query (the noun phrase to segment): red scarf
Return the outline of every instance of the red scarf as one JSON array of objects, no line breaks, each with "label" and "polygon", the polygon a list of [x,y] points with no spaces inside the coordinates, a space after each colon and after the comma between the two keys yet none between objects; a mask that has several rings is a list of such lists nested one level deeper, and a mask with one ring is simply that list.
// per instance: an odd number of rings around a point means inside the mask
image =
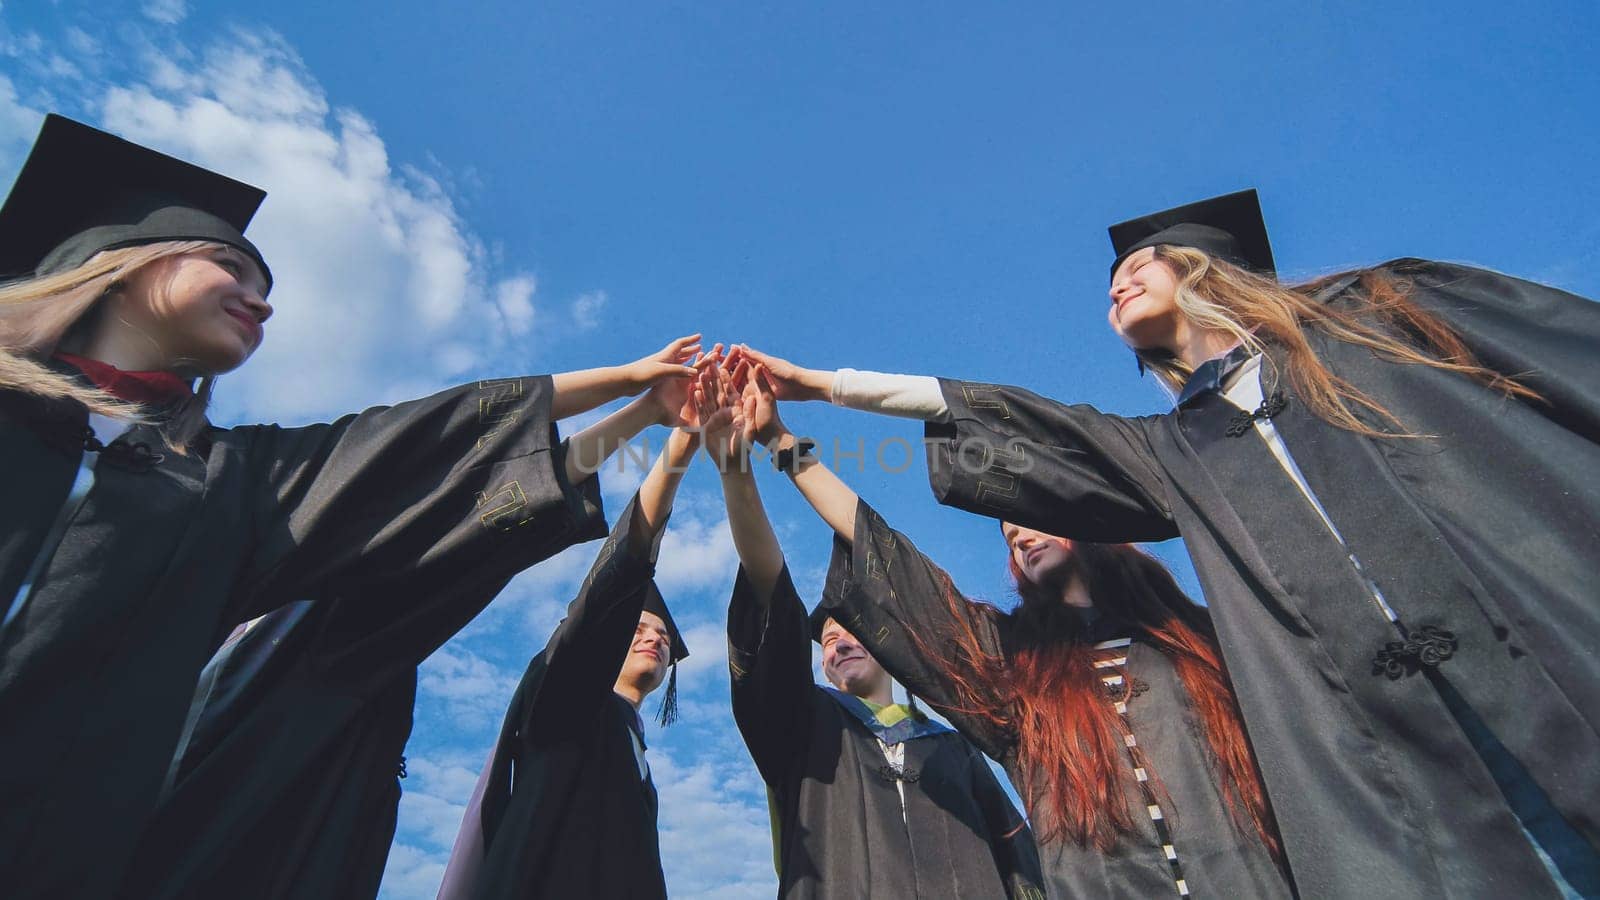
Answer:
[{"label": "red scarf", "polygon": [[56,358],[76,368],[96,386],[122,400],[143,405],[163,406],[192,397],[192,388],[188,382],[171,372],[159,371],[126,372],[104,362],[63,352],[56,352]]}]

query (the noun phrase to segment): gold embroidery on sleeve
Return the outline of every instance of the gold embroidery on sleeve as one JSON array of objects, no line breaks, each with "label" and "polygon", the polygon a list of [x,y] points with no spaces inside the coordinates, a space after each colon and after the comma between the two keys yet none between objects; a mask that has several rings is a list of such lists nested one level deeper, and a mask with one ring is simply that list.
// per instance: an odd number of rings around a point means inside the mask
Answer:
[{"label": "gold embroidery on sleeve", "polygon": [[495,436],[513,425],[520,419],[526,390],[523,378],[486,380],[478,382],[478,421],[486,430],[479,436],[475,449],[481,449]]},{"label": "gold embroidery on sleeve", "polygon": [[528,522],[533,518],[525,492],[518,481],[514,480],[491,492],[478,492],[476,501],[479,512],[479,521],[487,528],[503,531],[509,531]]},{"label": "gold embroidery on sleeve", "polygon": [[1009,409],[1003,397],[1003,388],[995,385],[962,383],[963,398],[968,408],[975,410],[996,410],[999,418],[1010,419]]}]

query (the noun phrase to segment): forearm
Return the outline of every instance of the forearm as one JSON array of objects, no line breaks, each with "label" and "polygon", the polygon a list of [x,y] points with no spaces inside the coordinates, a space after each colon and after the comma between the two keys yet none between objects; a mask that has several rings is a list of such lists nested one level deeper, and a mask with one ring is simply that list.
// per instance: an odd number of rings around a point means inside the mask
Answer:
[{"label": "forearm", "polygon": [[672,431],[662,452],[658,456],[639,489],[639,508],[644,526],[653,545],[658,543],[672,510],[678,488],[696,449],[693,437],[686,431],[680,428]]},{"label": "forearm", "polygon": [[576,484],[599,471],[615,452],[644,429],[657,422],[659,413],[641,398],[632,402],[598,422],[582,430],[569,439],[566,460],[566,475],[571,483]]},{"label": "forearm", "polygon": [[937,379],[929,376],[902,375],[843,369],[830,374],[829,399],[836,405],[869,412],[924,421],[949,421],[950,415]]},{"label": "forearm", "polygon": [[766,605],[770,600],[784,564],[782,551],[763,506],[753,474],[745,467],[736,467],[733,471],[723,472],[721,482],[735,548],[750,580],[758,601]]},{"label": "forearm", "polygon": [[624,366],[609,366],[562,373],[553,376],[554,394],[552,401],[552,419],[560,419],[583,413],[622,397],[637,393],[641,386],[635,383]]},{"label": "forearm", "polygon": [[[829,527],[847,543],[853,542],[858,495],[831,470],[815,458],[807,458],[799,463],[795,471],[790,473],[790,478],[806,500]],[[778,450],[794,446],[795,439],[792,434],[785,434],[779,439]]]}]

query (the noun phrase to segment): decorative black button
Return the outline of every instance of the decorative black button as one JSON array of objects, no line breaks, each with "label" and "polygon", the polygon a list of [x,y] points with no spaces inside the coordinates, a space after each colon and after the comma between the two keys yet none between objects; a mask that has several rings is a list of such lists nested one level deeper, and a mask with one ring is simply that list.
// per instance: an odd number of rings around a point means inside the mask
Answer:
[{"label": "decorative black button", "polygon": [[1228,437],[1238,437],[1249,431],[1256,420],[1269,420],[1284,410],[1288,404],[1282,390],[1273,392],[1271,396],[1264,399],[1254,411],[1248,412],[1241,410],[1235,413],[1230,419],[1225,432]]},{"label": "decorative black button", "polygon": [[1436,668],[1442,663],[1452,658],[1458,646],[1458,640],[1452,632],[1433,626],[1424,626],[1407,635],[1404,641],[1388,642],[1375,656],[1373,662],[1373,674],[1383,674],[1393,681],[1426,668]]}]

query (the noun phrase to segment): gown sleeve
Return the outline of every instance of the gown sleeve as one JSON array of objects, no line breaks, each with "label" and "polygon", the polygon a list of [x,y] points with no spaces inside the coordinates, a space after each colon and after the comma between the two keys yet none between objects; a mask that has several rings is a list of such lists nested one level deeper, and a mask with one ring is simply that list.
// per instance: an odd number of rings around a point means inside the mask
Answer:
[{"label": "gown sleeve", "polygon": [[[961,595],[945,572],[919,551],[906,536],[895,531],[864,501],[858,501],[853,544],[836,537],[822,604],[907,690],[933,706],[985,754],[1002,761],[1016,742],[1012,731],[978,712],[978,706],[994,709],[1000,702],[992,696],[963,697],[956,676],[945,665],[955,667],[977,691],[983,691],[971,661],[953,652],[953,637],[958,631],[971,631],[983,653],[997,658],[1003,652],[995,610]],[[934,657],[949,650],[944,659]]]},{"label": "gown sleeve", "polygon": [[535,743],[557,739],[587,724],[607,709],[617,677],[626,657],[650,588],[654,567],[652,547],[635,498],[621,515],[562,620],[537,658],[538,683],[522,695],[522,721],[515,723],[523,740]]},{"label": "gown sleeve", "polygon": [[1108,543],[1156,541],[1177,537],[1164,476],[1151,448],[1147,433],[1157,418],[1125,418],[1102,413],[1086,405],[1063,405],[1020,388],[940,379],[951,421],[925,425],[930,483],[940,503],[1069,538]]},{"label": "gown sleeve", "polygon": [[1538,404],[1553,421],[1593,442],[1600,442],[1600,366],[1595,363],[1595,348],[1600,345],[1600,303],[1555,288],[1485,270],[1454,264],[1401,259],[1383,267],[1410,279],[1415,287],[1412,300],[1447,323],[1463,340],[1483,365],[1538,392],[1549,405]]},{"label": "gown sleeve", "polygon": [[1031,831],[983,757],[974,750],[970,758],[975,797],[986,824],[997,869],[1001,874],[1010,900],[1044,900],[1043,878],[1037,847]]},{"label": "gown sleeve", "polygon": [[[297,428],[254,426],[233,429],[229,436],[245,457],[251,550],[240,584],[244,586],[238,620],[306,596],[364,596],[401,604],[408,598],[445,598],[495,587],[565,544],[600,536],[605,528],[592,478],[579,490],[565,478],[563,450],[550,417],[554,381],[547,375],[475,383],[391,407],[377,408],[330,423]],[[384,608],[380,614],[395,618],[406,611]]]},{"label": "gown sleeve", "polygon": [[759,597],[742,565],[737,575],[728,613],[729,664],[733,713],[738,727],[762,777],[770,785],[784,785],[795,774],[791,769],[802,756],[811,724],[813,682],[811,664],[811,643],[805,609],[785,565],[768,600]]}]

